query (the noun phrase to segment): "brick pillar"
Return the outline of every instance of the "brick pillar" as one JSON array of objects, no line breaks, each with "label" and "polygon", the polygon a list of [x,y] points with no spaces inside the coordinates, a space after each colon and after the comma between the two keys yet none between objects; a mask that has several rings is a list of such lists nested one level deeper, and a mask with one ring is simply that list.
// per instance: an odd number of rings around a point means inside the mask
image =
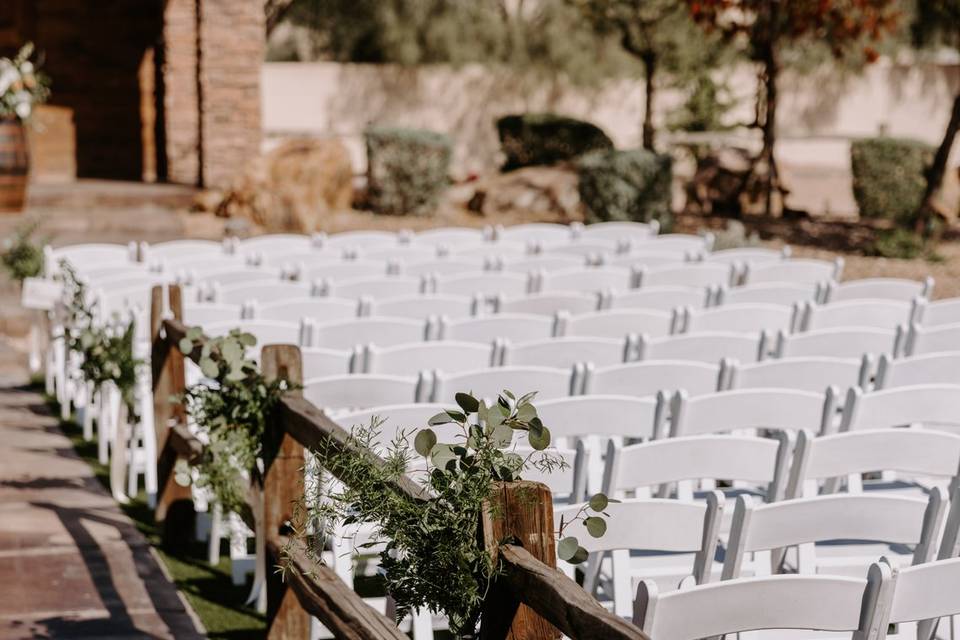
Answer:
[{"label": "brick pillar", "polygon": [[200,37],[201,149],[201,174],[204,185],[213,187],[224,186],[240,171],[246,162],[261,151],[261,115],[260,74],[265,52],[265,21],[263,0],[199,0],[200,14]]},{"label": "brick pillar", "polygon": [[196,185],[201,184],[200,163],[200,97],[198,87],[199,60],[198,55],[198,0],[167,0],[164,12],[163,90],[164,134],[167,180],[177,183]]}]

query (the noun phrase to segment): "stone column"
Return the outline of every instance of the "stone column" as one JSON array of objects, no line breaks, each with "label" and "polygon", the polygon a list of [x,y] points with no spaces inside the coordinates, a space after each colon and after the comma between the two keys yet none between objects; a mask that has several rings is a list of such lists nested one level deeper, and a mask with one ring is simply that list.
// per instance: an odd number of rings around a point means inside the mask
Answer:
[{"label": "stone column", "polygon": [[162,89],[163,97],[166,176],[170,182],[197,185],[201,184],[200,163],[200,99],[198,77],[199,70],[198,11],[198,0],[167,0],[164,13]]}]

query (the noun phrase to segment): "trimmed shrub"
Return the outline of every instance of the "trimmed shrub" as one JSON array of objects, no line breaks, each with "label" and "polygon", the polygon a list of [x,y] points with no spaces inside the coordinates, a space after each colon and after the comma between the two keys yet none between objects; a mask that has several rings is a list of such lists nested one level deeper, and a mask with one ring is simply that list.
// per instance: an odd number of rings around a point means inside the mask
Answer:
[{"label": "trimmed shrub", "polygon": [[609,137],[598,127],[588,122],[548,113],[541,114],[529,113],[517,115],[509,115],[498,119],[496,123],[502,151],[507,158],[502,170],[507,171],[526,166],[548,165],[577,158],[592,151],[611,150],[615,147]]},{"label": "trimmed shrub", "polygon": [[879,137],[855,141],[851,145],[851,164],[853,179],[853,194],[862,217],[890,219],[902,224],[908,224],[912,222],[921,204],[926,184],[925,172],[932,162],[935,149],[919,141]]},{"label": "trimmed shrub", "polygon": [[365,133],[367,156],[367,197],[371,208],[378,213],[398,215],[422,215],[431,213],[436,206],[440,195],[449,183],[448,176],[453,146],[447,136],[434,132],[423,130],[378,127],[368,129]]},{"label": "trimmed shrub", "polygon": [[583,157],[578,164],[578,184],[580,197],[585,209],[585,218],[588,223],[604,221],[634,221],[645,222],[655,219],[659,221],[662,229],[669,230],[672,224],[671,197],[672,171],[672,158],[668,155],[661,155],[642,149],[635,150],[599,152]]}]

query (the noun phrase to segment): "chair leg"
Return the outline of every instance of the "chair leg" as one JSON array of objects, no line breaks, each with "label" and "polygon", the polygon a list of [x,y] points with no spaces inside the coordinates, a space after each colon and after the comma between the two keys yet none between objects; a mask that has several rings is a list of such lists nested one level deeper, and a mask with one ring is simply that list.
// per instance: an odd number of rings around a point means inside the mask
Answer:
[{"label": "chair leg", "polygon": [[207,560],[210,565],[218,565],[220,558],[220,548],[223,535],[223,519],[222,508],[219,503],[211,503],[211,520],[208,544],[208,555]]}]

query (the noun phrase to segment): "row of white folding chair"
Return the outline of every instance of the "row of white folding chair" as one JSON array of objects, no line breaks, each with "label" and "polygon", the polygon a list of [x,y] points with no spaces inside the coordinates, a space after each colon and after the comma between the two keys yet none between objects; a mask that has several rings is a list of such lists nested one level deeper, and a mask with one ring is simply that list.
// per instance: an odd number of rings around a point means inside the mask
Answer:
[{"label": "row of white folding chair", "polygon": [[944,383],[949,384],[960,384],[960,350],[956,351],[939,351],[929,354],[895,358],[887,354],[882,355],[878,362],[874,384],[876,389],[883,389],[907,386]]},{"label": "row of white folding chair", "polygon": [[909,356],[923,355],[960,350],[960,323],[931,326],[922,325],[913,321],[906,330],[902,331],[901,342],[898,355]]},{"label": "row of white folding chair", "polygon": [[927,298],[919,302],[916,321],[923,326],[928,328],[943,325],[950,325],[960,323],[960,297],[949,298],[933,301]]}]

